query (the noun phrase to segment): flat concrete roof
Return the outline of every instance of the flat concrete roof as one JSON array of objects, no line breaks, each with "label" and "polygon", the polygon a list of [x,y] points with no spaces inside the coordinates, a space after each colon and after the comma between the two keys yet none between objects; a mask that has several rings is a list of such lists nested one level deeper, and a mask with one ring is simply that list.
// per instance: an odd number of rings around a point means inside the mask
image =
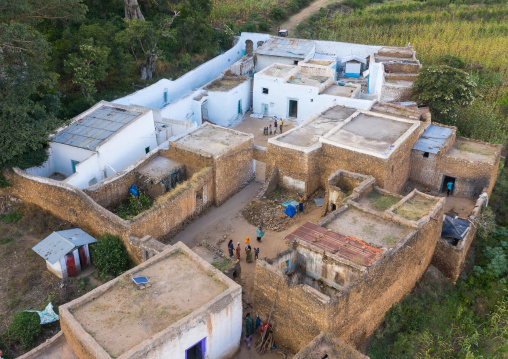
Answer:
[{"label": "flat concrete roof", "polygon": [[350,121],[342,126],[336,131],[332,131],[325,136],[327,140],[338,144],[343,145],[357,149],[375,153],[375,154],[389,156],[389,148],[413,126],[413,122],[408,122],[392,118],[377,116],[374,114],[360,113]]},{"label": "flat concrete roof", "polygon": [[157,156],[139,169],[138,168],[137,172],[147,177],[154,179],[158,179],[166,176],[170,173],[175,169],[184,165],[176,161],[161,156]]},{"label": "flat concrete roof", "polygon": [[226,92],[236,87],[244,82],[248,80],[248,78],[244,76],[226,76],[221,78],[220,78],[213,81],[207,86],[204,89],[208,91],[215,91]]},{"label": "flat concrete roof", "polygon": [[315,144],[319,143],[319,138],[327,133],[335,127],[342,121],[346,119],[358,110],[357,109],[346,107],[337,106],[330,109],[315,119],[294,129],[289,131],[284,135],[277,138],[276,140],[285,143],[302,147],[309,147]]},{"label": "flat concrete roof", "polygon": [[287,81],[287,83],[298,85],[311,86],[318,87],[328,80],[332,78],[328,76],[315,75],[311,75],[307,73],[298,72],[293,76],[290,77]]},{"label": "flat concrete roof", "polygon": [[295,68],[297,66],[291,65],[286,65],[275,63],[258,73],[261,74],[275,77],[282,78],[283,77]]},{"label": "flat concrete roof", "polygon": [[411,230],[411,229],[395,222],[364,212],[353,207],[352,206],[338,215],[328,223],[324,227],[340,234],[358,239],[373,246],[385,248],[391,248]]},{"label": "flat concrete roof", "polygon": [[147,276],[152,286],[145,289],[139,289],[134,286],[130,277],[123,277],[115,281],[106,291],[94,296],[83,304],[75,306],[70,309],[73,316],[81,325],[111,356],[116,357],[132,348],[208,303],[228,289],[228,285],[214,276],[215,270],[207,271],[200,263],[200,259],[194,258],[185,251],[179,250],[173,250],[151,262],[146,266],[132,274],[132,276]]},{"label": "flat concrete roof", "polygon": [[326,94],[336,96],[347,97],[351,97],[356,90],[360,87],[359,85],[351,86],[345,86],[333,85],[329,87],[324,91],[323,90],[323,94]]},{"label": "flat concrete roof", "polygon": [[471,161],[478,162],[476,161],[492,163],[495,161],[496,155],[499,151],[499,147],[486,143],[478,142],[470,139],[462,138],[457,137],[453,145],[446,154],[448,156],[464,159]]},{"label": "flat concrete roof", "polygon": [[209,124],[204,124],[195,130],[183,135],[175,140],[175,143],[196,151],[201,151],[213,156],[217,156],[240,144],[253,138],[253,135]]}]

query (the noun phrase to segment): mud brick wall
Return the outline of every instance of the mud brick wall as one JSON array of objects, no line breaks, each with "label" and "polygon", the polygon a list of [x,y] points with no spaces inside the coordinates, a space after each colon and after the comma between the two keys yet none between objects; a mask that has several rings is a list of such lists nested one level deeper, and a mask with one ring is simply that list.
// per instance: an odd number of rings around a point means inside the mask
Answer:
[{"label": "mud brick wall", "polygon": [[279,170],[279,179],[281,186],[293,191],[302,189],[290,188],[284,181],[284,177],[288,177],[295,180],[300,181],[305,183],[305,189],[304,194],[308,196],[319,188],[324,186],[319,175],[321,168],[320,164],[321,158],[321,148],[316,148],[315,150],[308,152],[301,151],[297,149],[287,147],[279,146],[269,143],[268,150],[268,160],[270,167],[277,166]]},{"label": "mud brick wall", "polygon": [[197,172],[201,170],[206,167],[213,167],[213,158],[211,155],[207,155],[190,151],[188,149],[184,148],[178,144],[173,142],[169,142],[169,150],[164,150],[166,149],[161,150],[160,155],[166,158],[174,160],[183,164],[186,166],[186,174],[187,178],[191,177]]},{"label": "mud brick wall", "polygon": [[388,166],[385,177],[383,188],[389,191],[397,193],[401,190],[408,179],[410,175],[411,167],[411,153],[414,145],[420,136],[424,129],[422,125],[420,128],[411,133],[388,158]]},{"label": "mud brick wall", "polygon": [[[137,237],[141,237],[149,235],[158,240],[166,240],[172,237],[182,229],[186,222],[198,215],[212,203],[213,194],[214,188],[212,167],[201,171],[172,191],[161,197],[155,202],[154,206],[130,220],[131,226],[131,234]],[[200,207],[197,207],[196,194],[202,190],[203,192],[203,197],[207,196],[207,202]]]},{"label": "mud brick wall", "polygon": [[215,159],[215,204],[219,206],[236,193],[246,186],[255,176],[254,170],[253,153],[253,138],[248,138],[250,139],[235,147],[230,151],[224,155],[222,155]]},{"label": "mud brick wall", "polygon": [[273,266],[262,260],[257,260],[256,267],[254,293],[254,312],[258,313],[263,320],[267,320],[277,294],[277,302],[271,320],[275,324],[274,339],[278,345],[287,347],[293,351],[298,351],[308,343],[323,330],[328,330],[328,318],[330,310],[330,298],[307,286],[301,285],[289,286],[281,272]]},{"label": "mud brick wall", "polygon": [[81,228],[91,235],[97,238],[105,232],[122,237],[128,248],[130,250],[126,236],[130,228],[129,222],[122,219],[103,208],[81,190],[65,183],[47,178],[42,178],[28,173],[19,169],[14,169],[14,171],[6,174],[13,186],[3,190],[9,194],[26,202],[34,204],[62,219],[70,222]]},{"label": "mud brick wall", "polygon": [[441,232],[444,201],[438,203],[429,216],[438,220],[433,220],[429,218],[419,226],[417,232],[406,236],[367,271],[360,280],[341,293],[334,308],[331,324],[334,333],[340,339],[358,347],[366,338],[372,334],[382,321],[386,312],[390,309],[393,304],[403,299],[406,294],[410,292],[416,283],[424,273],[431,262],[438,238]]},{"label": "mud brick wall", "polygon": [[331,332],[323,332],[314,339],[308,345],[295,355],[293,359],[322,359],[327,353],[330,358],[351,359],[370,359],[351,346],[337,338]]},{"label": "mud brick wall", "polygon": [[331,174],[340,169],[372,176],[374,177],[378,186],[385,189],[385,178],[388,165],[386,160],[381,158],[335,146],[326,143],[322,143],[321,176],[323,178],[323,182],[326,181]]},{"label": "mud brick wall", "polygon": [[385,70],[387,70],[393,73],[418,73],[420,66],[418,63],[384,63]]},{"label": "mud brick wall", "polygon": [[484,207],[485,200],[480,197],[476,203],[472,215],[468,218],[473,222],[466,237],[455,246],[449,243],[444,238],[439,238],[432,261],[432,265],[436,267],[444,276],[454,282],[458,280],[467,256],[470,247],[475,237],[478,226],[476,222]]},{"label": "mud brick wall", "polygon": [[454,194],[456,196],[475,198],[481,194],[484,188],[488,188],[489,192],[488,193],[490,196],[497,176],[497,170],[499,163],[499,157],[496,159],[495,164],[491,164],[483,162],[476,162],[444,155],[439,163],[438,172],[436,176],[440,187],[443,175],[448,175],[456,178]]},{"label": "mud brick wall", "polygon": [[82,190],[82,191],[104,208],[114,208],[128,198],[129,194],[128,192],[131,185],[136,182],[136,170],[150,161],[159,155],[160,150],[157,150],[146,155],[123,170],[108,178]]}]

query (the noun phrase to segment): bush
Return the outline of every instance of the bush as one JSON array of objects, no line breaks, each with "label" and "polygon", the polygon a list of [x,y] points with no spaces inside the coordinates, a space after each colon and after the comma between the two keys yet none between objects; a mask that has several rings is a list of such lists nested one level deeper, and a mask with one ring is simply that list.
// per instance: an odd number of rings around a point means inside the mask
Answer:
[{"label": "bush", "polygon": [[23,215],[16,210],[13,210],[13,211],[5,215],[0,215],[0,219],[5,223],[9,224],[12,223],[16,223],[20,221],[22,219]]},{"label": "bush", "polygon": [[265,32],[269,32],[270,30],[270,25],[265,21],[260,21],[259,24],[259,30]]},{"label": "bush", "polygon": [[[122,203],[115,212],[118,216],[122,218],[127,220],[136,216],[146,210],[152,206],[152,202],[150,198],[144,194],[140,194],[139,198],[133,197],[129,197],[128,202],[126,203]],[[183,56],[186,57],[187,53]]]},{"label": "bush", "polygon": [[272,9],[269,14],[270,18],[276,21],[278,21],[283,20],[287,18],[287,13],[280,7],[276,7]]},{"label": "bush", "polygon": [[20,343],[24,350],[30,350],[34,346],[36,338],[42,333],[42,328],[40,324],[40,318],[38,314],[33,312],[24,312],[20,311],[14,315],[12,321],[6,331],[2,335],[2,339],[7,343],[13,344],[16,343]]},{"label": "bush", "polygon": [[125,246],[121,239],[117,236],[109,234],[103,234],[98,240],[98,242],[90,246],[91,252],[91,258],[94,265],[97,269],[101,278],[105,278],[109,275],[115,277],[119,275],[130,268],[130,260],[129,255]]},{"label": "bush", "polygon": [[459,57],[451,55],[446,55],[441,58],[442,62],[451,67],[462,69],[465,67],[465,62]]}]

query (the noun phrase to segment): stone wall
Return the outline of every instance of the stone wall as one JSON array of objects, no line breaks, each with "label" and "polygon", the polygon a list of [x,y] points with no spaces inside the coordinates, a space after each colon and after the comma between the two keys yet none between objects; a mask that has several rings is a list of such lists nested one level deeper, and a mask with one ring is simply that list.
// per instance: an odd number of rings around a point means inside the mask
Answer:
[{"label": "stone wall", "polygon": [[136,182],[136,170],[146,164],[159,155],[160,150],[158,149],[142,157],[131,165],[112,176],[101,181],[96,184],[83,189],[83,192],[104,208],[115,208],[129,197],[129,189],[132,184]]},{"label": "stone wall", "polygon": [[432,265],[436,267],[444,276],[454,282],[456,282],[460,275],[467,256],[468,251],[475,237],[478,226],[477,222],[480,215],[485,204],[485,198],[479,197],[476,203],[472,214],[470,215],[469,220],[471,223],[470,229],[465,238],[462,240],[455,246],[451,244],[443,238],[439,238],[432,261]]},{"label": "stone wall", "polygon": [[[213,172],[211,168],[206,168],[194,174],[193,177],[179,185],[171,191],[157,199],[152,207],[130,220],[131,226],[131,234],[138,237],[142,237],[148,234],[158,240],[166,241],[180,231],[189,220],[197,216],[212,203],[214,187],[213,180]],[[198,193],[201,197],[201,203],[197,198]]]},{"label": "stone wall", "polygon": [[255,176],[253,164],[253,138],[234,148],[226,154],[215,158],[215,204],[219,206],[236,193],[246,186]]},{"label": "stone wall", "polygon": [[321,332],[321,334],[314,338],[311,342],[295,355],[293,359],[321,359],[327,355],[331,359],[369,359],[369,358],[351,346],[334,336],[333,333],[327,332]]},{"label": "stone wall", "polygon": [[273,320],[276,324],[275,339],[280,345],[284,345],[295,351],[299,350],[322,330],[330,331],[340,339],[353,345],[358,346],[370,335],[374,332],[383,319],[386,312],[395,303],[399,301],[411,290],[430,264],[441,231],[444,200],[439,200],[422,222],[411,224],[414,230],[410,232],[371,266],[368,271],[364,271],[359,279],[348,287],[338,291],[330,297],[306,285],[292,285],[282,271],[265,260],[258,260],[256,264],[256,273],[254,305],[255,311],[266,317],[269,313],[278,289],[278,299],[273,315]]}]

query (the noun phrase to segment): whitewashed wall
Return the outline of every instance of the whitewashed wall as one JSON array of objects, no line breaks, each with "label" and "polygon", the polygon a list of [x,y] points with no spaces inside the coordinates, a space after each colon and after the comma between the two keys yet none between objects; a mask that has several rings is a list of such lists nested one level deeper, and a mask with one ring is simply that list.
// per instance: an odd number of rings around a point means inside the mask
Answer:
[{"label": "whitewashed wall", "polygon": [[248,80],[237,86],[229,91],[208,91],[208,104],[207,104],[209,119],[211,122],[221,126],[228,127],[232,125],[238,117],[238,102],[242,101],[242,115],[247,112],[251,105],[250,95],[251,83],[251,79]]},{"label": "whitewashed wall", "polygon": [[104,164],[100,161],[99,156],[96,152],[94,154],[76,166],[76,173],[69,177],[64,180],[65,182],[74,186],[81,189],[89,186],[92,179],[95,178],[97,182],[103,180],[105,176]]},{"label": "whitewashed wall", "polygon": [[239,346],[242,332],[242,309],[241,294],[238,294],[229,305],[216,312],[208,310],[208,316],[201,316],[189,321],[183,322],[177,335],[163,341],[163,344],[150,350],[146,355],[146,358],[154,359],[179,358],[185,358],[185,351],[206,337],[206,343],[205,358],[212,359],[230,358],[235,353]]},{"label": "whitewashed wall", "polygon": [[71,160],[81,162],[93,155],[93,151],[85,149],[54,142],[50,142],[51,152],[51,157],[53,172],[58,172],[63,174],[66,176],[71,176],[73,173],[72,164]]},{"label": "whitewashed wall", "polygon": [[[118,99],[112,102],[127,105],[138,105],[148,107],[161,109],[169,103],[178,100],[190,92],[203,86],[214,79],[220,76],[223,71],[244,56],[245,44],[246,39],[252,40],[255,49],[258,41],[266,41],[271,35],[256,33],[242,33],[237,44],[223,54],[218,56],[203,64],[174,81],[164,79],[144,89],[122,98]],[[164,103],[164,89],[168,88],[168,103]]]},{"label": "whitewashed wall", "polygon": [[355,55],[364,58],[368,57],[371,53],[379,51],[383,46],[378,46],[358,44],[346,43],[342,42],[322,41],[315,41],[316,49],[316,53],[325,54],[331,56],[337,56],[337,58],[341,58],[346,56]]}]

